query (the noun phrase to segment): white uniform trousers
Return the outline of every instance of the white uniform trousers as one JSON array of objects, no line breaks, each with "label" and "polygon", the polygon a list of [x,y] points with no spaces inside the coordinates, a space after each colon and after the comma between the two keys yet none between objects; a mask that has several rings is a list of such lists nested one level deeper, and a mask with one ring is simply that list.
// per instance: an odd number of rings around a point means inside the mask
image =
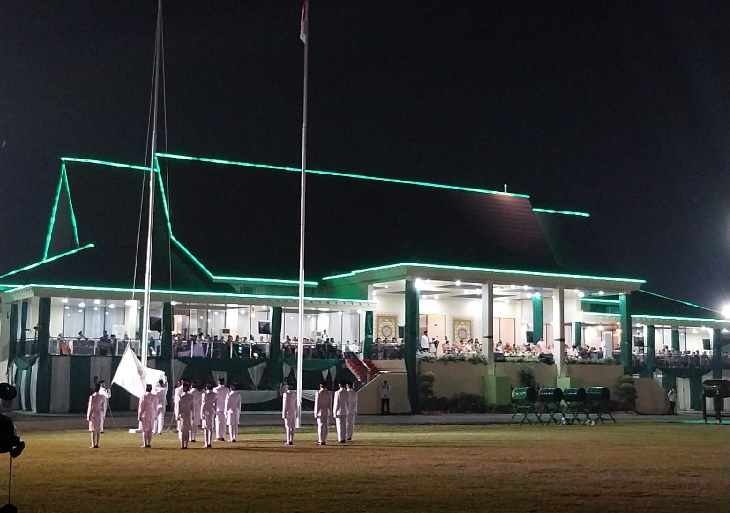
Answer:
[{"label": "white uniform trousers", "polygon": [[326,443],[329,430],[329,415],[325,416],[319,417],[317,419],[317,427],[318,443]]},{"label": "white uniform trousers", "polygon": [[225,411],[219,409],[216,413],[216,438],[221,439],[225,437],[226,431],[226,416]]},{"label": "white uniform trousers", "polygon": [[196,442],[196,435],[198,428],[199,423],[200,425],[200,420],[199,407],[197,410],[197,416],[196,414],[196,410],[194,407],[191,413],[191,427],[189,433],[189,441]]},{"label": "white uniform trousers", "polygon": [[287,444],[293,443],[294,434],[295,430],[296,420],[295,418],[285,418],[284,421],[286,440]]},{"label": "white uniform trousers", "polygon": [[342,415],[340,416],[335,416],[335,422],[338,439],[338,442],[344,442],[346,439],[347,415]]},{"label": "white uniform trousers", "polygon": [[104,430],[104,425],[106,414],[106,406],[102,412],[101,411],[100,422],[100,431],[103,432]]},{"label": "white uniform trousers", "polygon": [[356,414],[348,414],[347,416],[346,435],[346,439],[348,440],[352,440],[353,436],[354,429],[355,419]]},{"label": "white uniform trousers", "polygon": [[158,434],[161,434],[164,429],[165,411],[165,407],[161,407],[163,408],[159,408],[157,418],[155,424],[152,431]]}]

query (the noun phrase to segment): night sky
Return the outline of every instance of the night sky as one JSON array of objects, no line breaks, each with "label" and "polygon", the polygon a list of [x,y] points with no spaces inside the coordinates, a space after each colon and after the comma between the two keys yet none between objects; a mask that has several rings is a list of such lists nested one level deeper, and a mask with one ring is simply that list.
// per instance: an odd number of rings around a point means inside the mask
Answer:
[{"label": "night sky", "polygon": [[[628,276],[645,277],[648,289],[717,307],[730,299],[730,163],[728,128],[730,124],[730,4],[726,2],[531,2],[347,0],[312,0],[310,23],[310,68],[309,167],[479,187],[530,194],[535,207],[590,211],[596,235]],[[145,153],[156,7],[155,0],[82,1],[28,0],[4,4],[0,23],[0,272],[40,259],[62,156],[80,156],[143,164]],[[164,11],[167,118],[167,147],[171,152],[292,166],[300,163],[302,44],[299,39],[300,0],[167,0]],[[239,209],[275,208],[276,199],[241,194]],[[103,213],[136,205],[120,190],[118,203],[98,206]]]}]

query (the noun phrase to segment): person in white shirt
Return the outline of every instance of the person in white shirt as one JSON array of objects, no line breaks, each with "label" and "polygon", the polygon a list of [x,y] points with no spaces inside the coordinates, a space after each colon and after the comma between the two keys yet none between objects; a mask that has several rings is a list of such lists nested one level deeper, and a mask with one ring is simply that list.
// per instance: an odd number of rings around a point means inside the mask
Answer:
[{"label": "person in white shirt", "polygon": [[100,380],[99,383],[100,387],[99,392],[103,399],[103,402],[101,418],[100,432],[104,434],[104,427],[105,419],[108,409],[108,405],[111,394],[110,389],[106,388],[104,380]]},{"label": "person in white shirt", "polygon": [[378,390],[381,403],[381,415],[386,414],[390,414],[390,402],[391,388],[387,380],[384,380]]},{"label": "person in white shirt", "polygon": [[183,380],[179,379],[176,384],[176,388],[174,389],[173,400],[173,407],[175,403],[176,404],[179,399],[180,395],[183,393]]},{"label": "person in white shirt", "polygon": [[314,408],[314,416],[317,422],[318,445],[326,445],[329,428],[329,420],[332,413],[332,393],[327,389],[327,385],[326,381],[322,381],[319,386],[319,390],[315,393]]},{"label": "person in white shirt", "polygon": [[230,389],[225,400],[225,405],[226,419],[229,431],[229,442],[236,442],[239,425],[241,410],[241,397],[236,388],[235,384],[231,384]]},{"label": "person in white shirt", "polygon": [[101,428],[101,420],[103,401],[103,397],[100,393],[100,385],[97,383],[94,388],[94,392],[89,397],[87,411],[87,420],[89,427],[89,431],[91,434],[91,444],[90,448],[99,448],[99,443]]},{"label": "person in white shirt", "polygon": [[217,395],[213,388],[213,383],[209,381],[206,385],[206,389],[202,396],[201,405],[201,416],[204,435],[204,443],[206,448],[212,448],[212,440],[217,408]]},{"label": "person in white shirt", "polygon": [[151,443],[154,423],[157,417],[158,409],[158,401],[157,396],[152,389],[152,385],[148,384],[146,387],[146,391],[142,398],[140,398],[138,406],[138,420],[141,426],[144,448],[151,448]]},{"label": "person in white shirt", "polygon": [[190,442],[196,442],[196,436],[198,428],[201,426],[201,409],[203,392],[199,388],[199,384],[197,380],[193,380],[190,392],[193,398],[192,424]]},{"label": "person in white shirt", "polygon": [[428,352],[429,350],[430,344],[427,331],[424,331],[423,334],[420,339],[420,351],[423,352]]},{"label": "person in white shirt", "polygon": [[174,412],[177,424],[178,435],[181,449],[187,449],[192,427],[192,418],[190,411],[194,405],[194,397],[190,391],[190,387],[188,383],[184,383],[183,388],[183,392],[176,403]]},{"label": "person in white shirt", "polygon": [[346,432],[349,400],[348,393],[344,383],[339,383],[339,389],[334,393],[333,409],[333,413],[335,420],[336,429],[339,443],[346,443]]},{"label": "person in white shirt", "polygon": [[295,390],[290,389],[290,387],[285,385],[285,389],[282,396],[282,418],[284,422],[286,437],[286,445],[293,445],[293,442],[295,427],[297,412],[297,395]]},{"label": "person in white shirt", "polygon": [[153,431],[160,435],[164,428],[164,421],[166,406],[167,390],[167,383],[162,379],[160,379],[155,388],[154,392],[158,399],[158,408],[157,417]]},{"label": "person in white shirt", "polygon": [[353,437],[355,420],[358,406],[358,399],[357,392],[354,390],[352,382],[346,382],[346,388],[348,395],[348,409],[346,431],[346,440],[351,441]]},{"label": "person in white shirt", "polygon": [[214,390],[217,396],[216,427],[216,439],[219,441],[225,441],[226,422],[225,403],[229,390],[229,388],[225,386],[225,379],[221,378],[218,381],[218,386],[216,386]]}]

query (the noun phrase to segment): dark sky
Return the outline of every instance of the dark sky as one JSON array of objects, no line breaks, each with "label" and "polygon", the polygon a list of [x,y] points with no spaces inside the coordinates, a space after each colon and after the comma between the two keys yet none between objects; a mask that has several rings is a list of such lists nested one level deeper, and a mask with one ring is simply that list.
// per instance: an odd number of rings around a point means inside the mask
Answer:
[{"label": "dark sky", "polygon": [[[628,274],[646,278],[650,289],[717,307],[730,298],[730,163],[728,128],[730,120],[730,4],[722,1],[593,2],[369,1],[311,0],[309,167],[482,187],[530,194],[536,207],[589,211],[599,239]],[[156,5],[154,0],[83,1],[27,0],[4,4],[0,13],[0,141],[5,141],[0,153],[0,271],[40,258],[61,156],[72,155],[139,163],[144,162]],[[177,0],[165,2],[165,33],[168,148],[173,152],[297,166],[300,158],[302,47],[299,37],[299,0]],[[241,196],[245,208],[265,208],[266,199]],[[119,204],[104,206],[107,211],[129,207],[120,193]]]}]

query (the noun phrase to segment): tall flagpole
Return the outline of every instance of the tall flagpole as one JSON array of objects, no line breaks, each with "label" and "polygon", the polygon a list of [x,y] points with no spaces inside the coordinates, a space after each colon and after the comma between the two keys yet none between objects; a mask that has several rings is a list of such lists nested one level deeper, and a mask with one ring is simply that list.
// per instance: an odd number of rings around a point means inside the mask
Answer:
[{"label": "tall flagpole", "polygon": [[157,141],[157,125],[159,86],[159,79],[162,39],[162,0],[158,0],[158,9],[153,78],[153,99],[151,155],[149,183],[148,218],[145,272],[145,280],[141,342],[141,362],[143,366],[147,367],[148,352],[149,322],[152,269],[152,253],[155,188],[155,160]]},{"label": "tall flagpole", "polygon": [[297,405],[296,427],[301,428],[302,393],[303,383],[303,359],[304,347],[303,343],[304,327],[304,272],[305,212],[306,190],[306,169],[307,127],[308,81],[308,33],[309,17],[308,0],[303,0],[301,20],[300,38],[304,44],[303,93],[303,111],[301,157],[301,187],[300,210],[300,246],[299,265],[298,332],[296,379]]}]

